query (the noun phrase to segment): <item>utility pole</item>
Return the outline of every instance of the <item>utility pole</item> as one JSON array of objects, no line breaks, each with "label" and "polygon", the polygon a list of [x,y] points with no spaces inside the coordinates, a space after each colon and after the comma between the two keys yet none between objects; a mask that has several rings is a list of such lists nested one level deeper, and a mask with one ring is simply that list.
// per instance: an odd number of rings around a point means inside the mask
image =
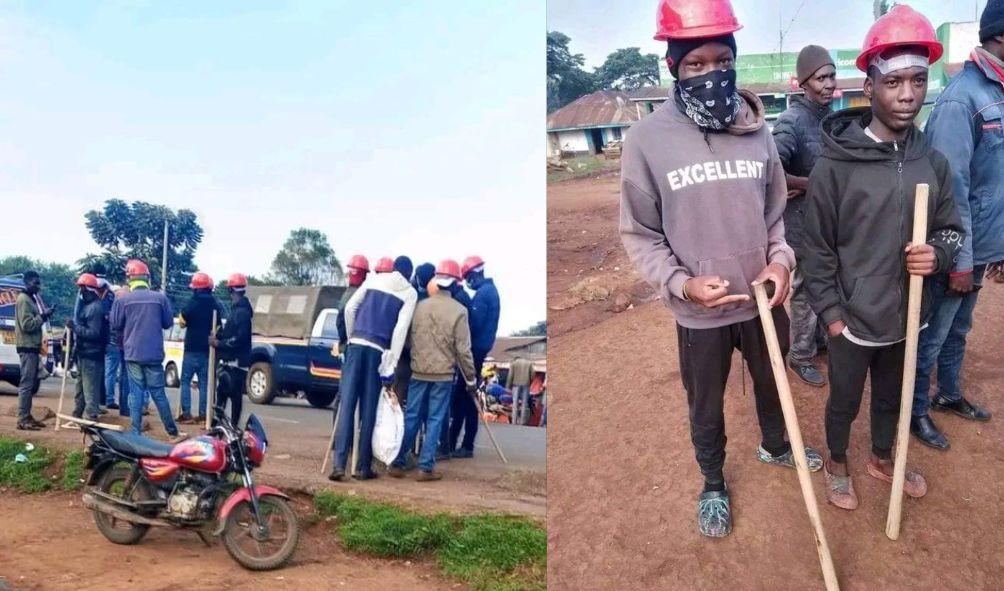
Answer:
[{"label": "utility pole", "polygon": [[166,296],[167,286],[167,271],[169,224],[168,220],[165,218],[164,225],[163,250],[162,257],[162,271],[161,290]]}]

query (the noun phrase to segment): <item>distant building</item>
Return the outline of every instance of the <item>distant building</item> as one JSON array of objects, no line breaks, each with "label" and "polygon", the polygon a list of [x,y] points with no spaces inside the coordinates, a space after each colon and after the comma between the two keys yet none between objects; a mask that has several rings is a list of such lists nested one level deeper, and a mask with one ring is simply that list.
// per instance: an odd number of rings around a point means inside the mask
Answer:
[{"label": "distant building", "polygon": [[605,145],[612,141],[621,140],[626,129],[645,114],[640,107],[631,101],[628,94],[620,91],[600,91],[583,96],[547,116],[548,157],[557,156],[567,157],[590,154],[594,155],[602,153]]},{"label": "distant building", "polygon": [[498,337],[493,348],[489,353],[486,359],[494,362],[498,367],[507,368],[513,359],[518,355],[526,359],[533,361],[536,371],[546,372],[547,336],[538,336],[536,337]]}]

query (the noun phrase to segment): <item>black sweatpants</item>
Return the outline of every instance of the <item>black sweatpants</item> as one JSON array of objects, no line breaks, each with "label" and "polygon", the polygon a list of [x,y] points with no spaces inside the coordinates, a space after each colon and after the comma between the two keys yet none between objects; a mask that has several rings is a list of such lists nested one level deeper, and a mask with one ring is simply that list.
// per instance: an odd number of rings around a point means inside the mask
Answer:
[{"label": "black sweatpants", "polygon": [[217,374],[217,387],[214,413],[219,414],[225,413],[228,401],[230,405],[230,421],[236,427],[241,428],[239,423],[241,418],[243,399],[246,389],[246,381],[248,373],[248,369],[230,365],[220,365]]},{"label": "black sweatpants", "polygon": [[859,411],[866,377],[871,371],[871,420],[872,452],[881,459],[889,459],[895,438],[901,393],[905,346],[905,342],[883,347],[869,347],[858,345],[840,335],[829,339],[828,356],[830,392],[825,411],[825,422],[827,442],[831,457],[837,461],[845,462],[851,426]]},{"label": "black sweatpants", "polygon": [[[702,474],[710,481],[721,481],[724,462],[726,441],[724,411],[724,393],[730,371],[733,351],[740,350],[752,377],[757,414],[761,430],[763,446],[773,453],[780,453],[788,449],[784,437],[785,425],[762,326],[758,317],[752,320],[712,329],[690,329],[677,325],[679,359],[683,384],[687,392],[692,440]],[[789,334],[789,318],[783,307],[779,306],[771,310],[783,354],[787,354]]]}]

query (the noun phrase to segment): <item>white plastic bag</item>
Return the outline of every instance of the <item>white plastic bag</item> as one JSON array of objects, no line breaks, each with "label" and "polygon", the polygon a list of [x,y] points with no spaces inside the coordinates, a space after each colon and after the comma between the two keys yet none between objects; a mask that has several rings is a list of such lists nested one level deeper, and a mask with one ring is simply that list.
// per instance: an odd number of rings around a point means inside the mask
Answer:
[{"label": "white plastic bag", "polygon": [[404,413],[396,396],[390,388],[384,388],[381,392],[377,410],[376,419],[372,441],[373,455],[380,461],[389,466],[398,455],[404,437]]}]

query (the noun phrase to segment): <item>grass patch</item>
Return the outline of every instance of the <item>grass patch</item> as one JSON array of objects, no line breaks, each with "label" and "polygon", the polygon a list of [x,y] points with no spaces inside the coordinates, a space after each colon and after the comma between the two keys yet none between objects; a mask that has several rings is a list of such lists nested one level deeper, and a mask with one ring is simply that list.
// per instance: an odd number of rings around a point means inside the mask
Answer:
[{"label": "grass patch", "polygon": [[409,511],[393,505],[323,491],[315,494],[314,501],[316,512],[323,518],[335,517],[337,534],[349,550],[384,557],[407,558],[435,557],[444,572],[460,580],[470,583],[474,591],[537,591],[545,589],[546,534],[540,527],[525,519],[493,515],[481,515],[459,518],[444,514],[426,515]]},{"label": "grass patch", "polygon": [[620,159],[608,159],[593,155],[580,156],[564,160],[564,162],[570,170],[548,170],[547,175],[547,182],[549,183],[590,176],[610,170],[619,169],[620,165]]},{"label": "grass patch", "polygon": [[[50,480],[45,476],[45,471],[53,462],[55,458],[53,454],[41,446],[37,446],[29,452],[24,441],[7,438],[0,438],[0,485],[6,485],[25,493],[36,493],[48,490],[51,486]],[[23,455],[24,461],[16,461],[19,454]]]},{"label": "grass patch", "polygon": [[66,455],[61,484],[63,489],[70,491],[78,490],[82,487],[84,476],[84,469],[85,457],[83,452],[79,450],[75,450],[70,452]]}]

